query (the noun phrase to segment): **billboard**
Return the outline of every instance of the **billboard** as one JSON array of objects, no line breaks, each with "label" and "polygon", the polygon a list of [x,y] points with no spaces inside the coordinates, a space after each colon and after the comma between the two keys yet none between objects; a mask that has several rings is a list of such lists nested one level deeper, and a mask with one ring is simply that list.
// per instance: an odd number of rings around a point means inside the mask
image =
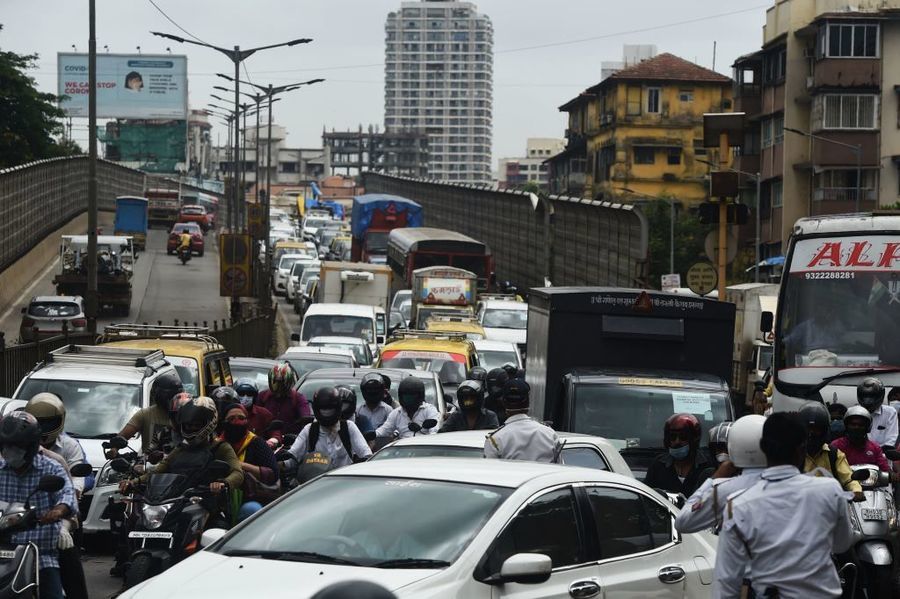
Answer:
[{"label": "billboard", "polygon": [[[172,55],[98,54],[96,58],[97,64],[97,117],[102,118],[158,119],[188,119],[187,75],[187,56]],[[68,117],[88,117],[88,58],[87,54],[58,53],[58,95],[67,97],[61,101],[60,105]]]}]

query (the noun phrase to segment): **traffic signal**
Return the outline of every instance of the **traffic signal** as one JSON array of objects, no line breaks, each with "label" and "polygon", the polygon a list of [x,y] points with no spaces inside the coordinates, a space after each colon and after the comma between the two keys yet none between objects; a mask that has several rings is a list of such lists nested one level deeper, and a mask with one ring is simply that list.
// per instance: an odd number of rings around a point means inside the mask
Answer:
[{"label": "traffic signal", "polygon": [[[744,204],[727,204],[727,224],[745,225],[748,222],[750,213],[750,207]],[[701,224],[719,224],[719,203],[703,202],[698,206],[698,216]]]}]

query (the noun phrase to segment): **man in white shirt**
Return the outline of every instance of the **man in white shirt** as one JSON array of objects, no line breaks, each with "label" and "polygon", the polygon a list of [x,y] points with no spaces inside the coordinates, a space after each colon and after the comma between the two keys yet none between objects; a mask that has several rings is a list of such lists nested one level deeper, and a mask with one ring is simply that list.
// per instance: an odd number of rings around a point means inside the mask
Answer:
[{"label": "man in white shirt", "polygon": [[387,403],[390,399],[383,376],[379,373],[372,372],[365,375],[362,379],[360,385],[360,391],[365,402],[357,408],[356,414],[366,418],[373,429],[377,429],[385,422],[394,408]]},{"label": "man in white shirt", "polygon": [[[422,428],[425,421],[431,419],[438,421],[440,417],[438,410],[433,406],[425,401],[425,391],[424,384],[419,378],[411,376],[404,379],[398,387],[398,395],[400,406],[392,411],[383,424],[376,429],[376,438],[405,438],[420,434],[432,434],[437,433],[439,422],[429,428]],[[415,431],[410,429],[409,424],[415,422],[421,430]]]},{"label": "man in white shirt", "polygon": [[322,454],[329,459],[328,469],[338,468],[370,457],[372,453],[362,434],[354,423],[341,419],[341,401],[337,390],[332,387],[323,387],[315,393],[312,406],[315,421],[306,425],[300,432],[289,452],[302,464],[306,455],[315,452]]},{"label": "man in white shirt", "polygon": [[896,410],[892,407],[884,404],[885,391],[883,383],[876,377],[867,377],[857,386],[857,393],[858,403],[872,414],[872,426],[867,438],[880,446],[895,447],[898,439],[898,416]]}]

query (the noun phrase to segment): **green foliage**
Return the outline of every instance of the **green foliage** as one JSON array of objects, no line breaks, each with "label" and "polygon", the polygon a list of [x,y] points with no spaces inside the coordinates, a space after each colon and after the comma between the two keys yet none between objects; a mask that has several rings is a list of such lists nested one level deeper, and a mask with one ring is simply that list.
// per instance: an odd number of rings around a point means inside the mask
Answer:
[{"label": "green foliage", "polygon": [[77,153],[81,150],[74,143],[58,144],[54,137],[62,132],[62,112],[59,108],[57,95],[38,92],[34,79],[27,75],[27,69],[35,66],[37,55],[23,55],[0,49],[0,169],[32,161]]},{"label": "green foliage", "polygon": [[[669,273],[670,263],[670,238],[671,214],[669,202],[657,201],[644,204],[641,207],[648,220],[649,246],[648,285],[653,288],[659,288],[661,284],[661,275]],[[678,206],[676,201],[675,240],[674,262],[675,272],[681,274],[682,284],[686,287],[686,273],[690,266],[699,260],[705,260],[704,241],[711,226],[701,224],[696,215]]]}]

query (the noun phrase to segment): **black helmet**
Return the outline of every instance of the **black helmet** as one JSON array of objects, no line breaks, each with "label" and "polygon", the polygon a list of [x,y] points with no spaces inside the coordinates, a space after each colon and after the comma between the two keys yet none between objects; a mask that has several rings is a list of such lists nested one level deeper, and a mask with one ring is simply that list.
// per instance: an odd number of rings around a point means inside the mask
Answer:
[{"label": "black helmet", "polygon": [[875,411],[882,405],[885,395],[885,389],[883,384],[878,378],[872,377],[867,377],[857,386],[857,398],[859,404],[871,412]]},{"label": "black helmet", "polygon": [[233,387],[225,386],[219,386],[211,393],[211,398],[215,401],[217,405],[225,405],[233,403],[239,403],[239,395]]},{"label": "black helmet", "polygon": [[372,406],[376,406],[384,400],[384,395],[387,388],[384,377],[378,373],[372,372],[363,376],[360,385],[360,390],[364,400],[368,404]]},{"label": "black helmet", "polygon": [[172,398],[179,393],[184,391],[182,382],[176,371],[171,371],[162,374],[154,380],[150,389],[149,396],[150,404],[158,406],[162,411],[167,411]]},{"label": "black helmet", "polygon": [[517,377],[519,369],[515,364],[510,362],[503,365],[502,368],[506,373],[509,379],[513,379]]},{"label": "black helmet", "polygon": [[815,402],[804,405],[798,412],[800,417],[807,428],[808,448],[813,456],[821,450],[822,446],[828,439],[831,423],[831,417],[827,408],[822,404]]},{"label": "black helmet", "polygon": [[330,427],[337,423],[341,417],[341,399],[338,390],[333,387],[322,387],[316,391],[313,397],[312,408],[316,420],[323,426]]},{"label": "black helmet", "polygon": [[216,404],[210,397],[200,396],[191,399],[178,408],[178,422],[182,438],[189,445],[200,445],[210,440],[215,430],[218,421]]},{"label": "black helmet", "polygon": [[398,398],[399,402],[405,411],[409,414],[415,412],[424,401],[425,397],[425,389],[424,384],[418,377],[410,376],[403,379],[400,383],[398,389]]},{"label": "black helmet", "polygon": [[349,387],[342,385],[336,387],[341,404],[341,417],[344,419],[349,419],[353,417],[356,411],[357,403],[357,395],[355,391]]},{"label": "black helmet", "polygon": [[502,404],[507,413],[514,412],[521,412],[527,410],[530,402],[529,398],[530,386],[522,379],[515,378],[508,381],[505,385],[502,394]]},{"label": "black helmet", "polygon": [[480,366],[474,366],[468,371],[467,376],[467,380],[485,381],[487,374],[487,370]]},{"label": "black helmet", "polygon": [[488,372],[485,381],[488,394],[494,397],[498,397],[509,379],[507,372],[502,368],[497,367]]},{"label": "black helmet", "polygon": [[12,467],[19,467],[33,460],[39,449],[41,434],[41,428],[36,418],[29,413],[17,409],[0,420],[0,450],[5,454],[4,458],[9,461],[9,453],[6,449],[7,446],[24,450],[23,463],[18,466],[11,463]]},{"label": "black helmet", "polygon": [[367,581],[342,581],[330,585],[322,589],[313,595],[311,599],[396,599],[396,596],[390,591],[375,583]]},{"label": "black helmet", "polygon": [[456,392],[457,402],[461,410],[477,412],[482,408],[484,397],[483,385],[481,381],[477,380],[467,380],[460,384]]}]

